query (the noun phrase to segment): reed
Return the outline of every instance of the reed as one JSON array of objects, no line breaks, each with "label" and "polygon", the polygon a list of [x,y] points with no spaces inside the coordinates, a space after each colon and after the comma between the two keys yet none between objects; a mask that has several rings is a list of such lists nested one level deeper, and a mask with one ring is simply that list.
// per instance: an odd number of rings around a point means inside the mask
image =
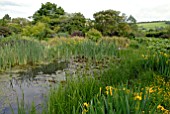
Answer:
[{"label": "reed", "polygon": [[145,68],[149,68],[156,72],[158,72],[160,74],[165,76],[166,77],[170,77],[170,55],[168,53],[156,51],[152,51],[150,54],[146,55],[142,55],[145,60]]},{"label": "reed", "polygon": [[107,57],[114,57],[118,55],[117,50],[115,43],[116,42],[110,42],[103,40],[99,42],[93,42],[89,40],[79,40],[81,41],[73,40],[69,40],[67,41],[61,41],[61,43],[57,45],[53,48],[50,50],[48,55],[51,55],[51,57],[61,58],[64,59],[68,59],[72,57],[78,57],[76,56],[87,58],[90,60],[101,60],[106,58]]},{"label": "reed", "polygon": [[35,64],[34,63],[42,61],[44,58],[44,46],[41,44],[37,42],[29,40],[23,39],[13,39],[15,40],[4,41],[6,42],[1,42],[0,51],[0,70],[4,70],[8,68],[10,68],[16,65]]}]

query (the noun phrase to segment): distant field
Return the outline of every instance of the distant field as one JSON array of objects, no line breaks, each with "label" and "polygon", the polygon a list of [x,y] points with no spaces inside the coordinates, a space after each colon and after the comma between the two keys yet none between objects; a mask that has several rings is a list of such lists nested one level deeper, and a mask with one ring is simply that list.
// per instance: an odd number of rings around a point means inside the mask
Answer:
[{"label": "distant field", "polygon": [[164,22],[153,22],[149,23],[139,23],[137,24],[140,29],[144,28],[144,29],[148,30],[151,29],[160,28],[164,28],[168,25]]}]

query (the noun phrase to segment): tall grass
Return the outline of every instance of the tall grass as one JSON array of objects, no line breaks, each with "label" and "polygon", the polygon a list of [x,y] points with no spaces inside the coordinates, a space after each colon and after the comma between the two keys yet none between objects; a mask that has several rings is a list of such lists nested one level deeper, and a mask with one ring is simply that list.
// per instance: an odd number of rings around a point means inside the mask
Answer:
[{"label": "tall grass", "polygon": [[169,77],[170,75],[170,49],[169,51],[170,47],[170,40],[168,39],[164,39],[148,38],[138,38],[137,40],[138,42],[143,44],[147,46],[148,52],[147,54],[143,54],[141,55],[145,61],[144,60],[145,64],[145,68],[148,69],[148,68],[160,74],[166,76],[164,77]]},{"label": "tall grass", "polygon": [[97,92],[100,84],[95,79],[86,77],[86,78],[71,79],[69,80],[68,81],[64,87],[64,89],[61,85],[58,89],[51,90],[49,97],[48,108],[48,114],[77,114],[81,112],[81,104],[86,101],[89,101]]},{"label": "tall grass", "polygon": [[153,105],[151,105],[152,103],[151,99],[147,90],[145,89],[141,90],[140,87],[138,87],[134,89],[129,89],[125,86],[123,85],[119,85],[115,87],[111,86],[106,86],[106,88],[101,88],[99,93],[91,100],[88,102],[89,104],[85,106],[85,102],[84,105],[82,113],[86,112],[88,114],[131,114],[150,113],[156,113],[156,109],[159,102]]},{"label": "tall grass", "polygon": [[143,57],[145,60],[145,68],[149,68],[156,72],[158,72],[160,74],[165,76],[166,77],[170,78],[170,55],[168,53],[160,52],[152,52],[148,55],[143,55]]},{"label": "tall grass", "polygon": [[170,49],[169,51],[170,47],[170,40],[168,39],[164,39],[148,38],[139,38],[135,40],[139,41],[138,42],[146,46],[147,46],[148,53],[144,54],[141,55],[145,61],[144,60],[145,65],[145,69],[150,69],[162,75],[164,75],[164,76],[169,78],[170,74]]},{"label": "tall grass", "polygon": [[89,40],[87,40],[79,42],[72,40],[71,41],[65,42],[63,42],[55,47],[56,48],[52,48],[49,55],[51,55],[53,57],[65,59],[69,59],[69,58],[74,56],[74,57],[78,56],[83,57],[85,57],[91,60],[100,60],[105,58],[106,57],[113,57],[117,55],[117,51],[116,46],[114,42],[109,42],[103,41],[96,43]]},{"label": "tall grass", "polygon": [[37,42],[29,40],[21,39],[13,39],[15,40],[4,41],[6,42],[1,42],[0,51],[0,70],[4,70],[13,66],[17,65],[21,65],[30,63],[32,64],[40,61],[44,59],[44,46],[41,44]]}]

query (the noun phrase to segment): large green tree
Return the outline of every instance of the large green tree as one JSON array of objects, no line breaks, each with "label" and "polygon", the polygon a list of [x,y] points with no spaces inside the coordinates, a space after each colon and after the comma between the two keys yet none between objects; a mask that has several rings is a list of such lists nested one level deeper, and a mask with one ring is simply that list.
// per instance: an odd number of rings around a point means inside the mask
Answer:
[{"label": "large green tree", "polygon": [[118,33],[119,24],[123,22],[125,19],[123,18],[125,18],[122,14],[121,16],[119,11],[111,10],[104,10],[106,11],[101,11],[94,14],[93,16],[95,20],[95,28],[100,31],[103,35],[116,34]]},{"label": "large green tree", "polygon": [[[119,36],[129,36],[129,34],[131,34],[135,28],[136,22],[135,18],[132,16],[131,15],[128,19],[127,16],[125,14],[118,11],[112,10],[104,10],[106,11],[101,11],[94,14],[93,16],[95,20],[94,27],[102,33],[103,35],[108,36],[118,35]],[[127,22],[130,21],[130,23]]]},{"label": "large green tree", "polygon": [[63,32],[69,32],[67,33],[71,34],[76,31],[80,31],[84,33],[85,32],[85,28],[86,20],[83,14],[79,13],[75,13],[71,14],[67,14],[64,18],[63,16],[63,19],[61,19],[60,24],[60,31]]},{"label": "large green tree", "polygon": [[40,25],[36,23],[42,23],[40,24],[45,23],[43,24],[47,27],[46,30],[47,31],[46,34],[43,35],[47,37],[50,36],[54,36],[58,31],[60,27],[59,28],[59,23],[61,19],[61,17],[63,17],[65,13],[63,8],[57,6],[57,4],[49,2],[48,2],[44,4],[42,2],[41,8],[34,13],[32,17],[33,21],[33,23],[35,26]]},{"label": "large green tree", "polygon": [[10,21],[11,21],[11,17],[7,14],[6,13],[2,19],[0,19],[0,26],[7,26]]},{"label": "large green tree", "polygon": [[34,22],[40,21],[45,17],[43,16],[48,17],[51,19],[58,18],[62,15],[64,15],[64,9],[60,7],[56,7],[58,6],[54,3],[48,2],[44,4],[42,2],[41,8],[33,14],[32,19],[33,17]]},{"label": "large green tree", "polygon": [[94,26],[95,21],[88,18],[89,19],[86,19],[85,27],[86,31],[86,32],[95,27]]},{"label": "large green tree", "polygon": [[131,14],[127,19],[128,24],[129,23],[133,23],[136,24],[137,21],[136,20]]},{"label": "large green tree", "polygon": [[11,19],[11,18],[8,14],[4,14],[6,15],[2,18],[5,20],[6,20],[10,21]]}]

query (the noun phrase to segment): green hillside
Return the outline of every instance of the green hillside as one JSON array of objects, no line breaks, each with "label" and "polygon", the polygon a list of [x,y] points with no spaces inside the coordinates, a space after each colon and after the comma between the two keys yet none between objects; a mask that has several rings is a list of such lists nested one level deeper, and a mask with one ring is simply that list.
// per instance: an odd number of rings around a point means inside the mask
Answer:
[{"label": "green hillside", "polygon": [[143,30],[147,30],[152,29],[154,30],[158,28],[165,28],[168,24],[165,23],[167,22],[152,22],[148,23],[139,23],[137,24],[139,28],[139,29]]}]

